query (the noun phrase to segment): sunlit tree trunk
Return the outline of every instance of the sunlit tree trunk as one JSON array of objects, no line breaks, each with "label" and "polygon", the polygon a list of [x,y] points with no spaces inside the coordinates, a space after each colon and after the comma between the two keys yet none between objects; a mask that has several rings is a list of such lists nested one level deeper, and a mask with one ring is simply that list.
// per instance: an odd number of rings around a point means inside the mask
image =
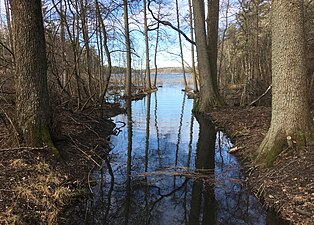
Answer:
[{"label": "sunlit tree trunk", "polygon": [[[191,44],[191,62],[193,82],[193,86],[194,92],[198,92],[198,86],[196,70],[195,65],[195,55],[194,44]],[[190,36],[192,41],[194,42],[194,36],[193,19],[193,12],[191,0],[188,0],[189,8],[189,13],[190,31]]]},{"label": "sunlit tree trunk", "polygon": [[265,164],[269,166],[280,152],[286,147],[290,147],[290,150],[303,149],[309,140],[314,138],[314,134],[313,121],[310,115],[308,96],[308,89],[306,73],[306,61],[305,48],[304,29],[303,22],[304,18],[303,13],[303,0],[275,0],[272,4],[272,83],[273,87],[272,104],[272,112],[271,125],[265,138],[258,149],[258,153],[257,162]]},{"label": "sunlit tree trunk", "polygon": [[[184,62],[184,58],[182,44],[181,35],[178,31],[178,36],[180,52],[181,65],[183,73],[183,78],[185,86],[185,90],[188,90],[188,87],[186,78]],[[176,0],[176,15],[177,23],[177,27],[180,31],[180,24],[179,9],[179,5],[178,0]]]},{"label": "sunlit tree trunk", "polygon": [[219,11],[219,0],[208,0],[208,12],[206,21],[207,23],[207,41],[209,53],[209,62],[211,70],[211,74],[214,86],[218,87],[217,84],[217,51],[218,31]]},{"label": "sunlit tree trunk", "polygon": [[157,58],[158,49],[159,39],[160,28],[158,26],[156,33],[156,42],[155,44],[154,59],[155,73],[153,87],[156,88],[157,86],[157,77],[158,73]]},{"label": "sunlit tree trunk", "polygon": [[47,67],[46,48],[42,15],[41,0],[11,0],[11,7],[13,18],[14,44],[16,63],[16,102],[17,124],[20,131],[24,138],[27,145],[34,146],[41,146],[45,144],[50,146],[54,154],[58,155],[58,151],[53,145],[50,135],[51,113],[49,104],[47,78]]},{"label": "sunlit tree trunk", "polygon": [[145,41],[146,59],[146,90],[151,90],[151,80],[150,65],[149,48],[149,40],[148,33],[147,16],[147,7],[146,0],[144,0],[144,6],[143,4],[144,12],[144,31]]},{"label": "sunlit tree trunk", "polygon": [[[194,109],[195,112],[200,112],[202,113],[208,111],[211,106],[220,106],[224,105],[224,101],[219,94],[217,84],[216,75],[212,73],[211,65],[215,63],[210,63],[211,60],[217,60],[217,58],[211,58],[213,53],[209,52],[208,38],[206,34],[205,19],[205,15],[204,0],[193,0],[194,12],[194,19],[195,35],[197,52],[198,62],[198,67],[200,79],[200,98],[197,105]],[[218,32],[218,30],[210,29],[211,32]],[[217,14],[208,17],[214,20],[216,19],[211,17]]]}]

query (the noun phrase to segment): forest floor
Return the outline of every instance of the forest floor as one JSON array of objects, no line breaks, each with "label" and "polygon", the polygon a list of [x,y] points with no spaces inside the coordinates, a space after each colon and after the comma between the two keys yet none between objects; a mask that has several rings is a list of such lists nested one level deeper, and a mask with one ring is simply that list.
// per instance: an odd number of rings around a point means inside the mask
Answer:
[{"label": "forest floor", "polygon": [[[271,168],[256,167],[251,164],[255,153],[259,145],[265,136],[270,125],[271,111],[271,107],[249,107],[245,108],[235,107],[227,108],[213,109],[209,114],[215,125],[226,132],[231,138],[234,144],[239,150],[235,153],[242,162],[244,172],[246,176],[247,183],[255,195],[262,201],[266,208],[273,210],[283,219],[292,224],[305,225],[310,225],[314,224],[314,143],[307,143],[306,151],[302,152],[283,151],[276,160]],[[314,116],[314,109],[311,114]]]},{"label": "forest floor", "polygon": [[73,207],[80,198],[90,195],[89,189],[93,183],[89,176],[93,168],[100,166],[101,162],[108,152],[108,137],[113,133],[115,124],[108,118],[123,112],[118,105],[105,104],[104,109],[104,118],[99,120],[98,111],[92,109],[81,111],[74,111],[62,106],[53,110],[55,120],[53,128],[58,135],[53,137],[54,143],[60,152],[62,160],[57,160],[51,153],[47,147],[39,148],[31,148],[23,145],[23,142],[18,141],[19,138],[12,122],[14,118],[14,100],[8,95],[0,99],[0,224],[61,224],[68,223],[65,212],[69,207]]}]

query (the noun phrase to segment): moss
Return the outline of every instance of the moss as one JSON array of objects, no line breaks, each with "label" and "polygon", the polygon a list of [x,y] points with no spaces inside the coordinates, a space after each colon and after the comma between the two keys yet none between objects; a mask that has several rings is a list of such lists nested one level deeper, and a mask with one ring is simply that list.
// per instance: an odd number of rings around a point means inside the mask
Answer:
[{"label": "moss", "polygon": [[278,155],[281,153],[284,148],[285,144],[285,140],[279,140],[275,142],[275,143],[271,149],[265,156],[263,161],[267,167],[271,167],[273,164]]},{"label": "moss", "polygon": [[198,100],[194,101],[192,112],[192,113],[196,114],[199,113],[200,102],[199,98]]},{"label": "moss", "polygon": [[41,137],[40,135],[42,143],[47,144],[52,154],[58,159],[60,159],[60,155],[59,151],[55,146],[51,138],[50,130],[49,130],[48,126],[42,126],[41,131]]},{"label": "moss", "polygon": [[58,159],[60,159],[60,155],[59,151],[55,146],[51,138],[50,131],[49,127],[47,125],[44,125],[40,126],[34,126],[32,127],[30,132],[28,132],[25,134],[26,138],[26,142],[32,146],[37,147],[44,146],[42,145],[47,145],[49,148],[52,154]]}]

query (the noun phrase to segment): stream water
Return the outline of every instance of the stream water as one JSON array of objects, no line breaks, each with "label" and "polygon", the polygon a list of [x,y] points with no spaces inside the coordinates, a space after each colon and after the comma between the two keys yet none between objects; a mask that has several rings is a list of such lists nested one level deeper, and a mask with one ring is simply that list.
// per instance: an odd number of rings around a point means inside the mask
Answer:
[{"label": "stream water", "polygon": [[211,121],[203,117],[196,117],[192,114],[193,100],[188,98],[181,90],[183,86],[179,81],[183,75],[160,75],[163,80],[163,87],[139,101],[125,102],[127,109],[127,113],[112,118],[117,127],[116,134],[111,137],[111,151],[108,159],[104,163],[103,170],[94,172],[94,178],[99,180],[98,185],[93,188],[94,195],[87,222],[89,224],[159,225],[234,224],[280,224],[272,214],[266,212],[257,200],[242,183],[243,178],[240,166],[235,157],[226,152],[233,146],[229,138],[220,131],[216,131]]}]

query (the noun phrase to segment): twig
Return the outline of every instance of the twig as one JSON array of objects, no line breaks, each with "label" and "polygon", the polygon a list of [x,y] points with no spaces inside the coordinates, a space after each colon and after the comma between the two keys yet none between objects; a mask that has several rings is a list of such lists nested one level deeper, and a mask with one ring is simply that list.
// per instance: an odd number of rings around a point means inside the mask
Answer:
[{"label": "twig", "polygon": [[97,132],[91,128],[92,127],[85,124],[86,123],[81,123],[74,119],[73,117],[69,116],[68,117],[72,120],[76,123],[76,124],[81,125],[85,127],[92,132],[99,138],[100,138]]},{"label": "twig", "polygon": [[20,147],[20,145],[18,137],[18,133],[11,119],[3,109],[1,107],[1,109],[3,113],[7,118],[9,121],[11,125],[14,130],[14,135],[17,142],[18,147]]},{"label": "twig", "polygon": [[21,146],[23,147],[13,148],[8,148],[0,149],[0,152],[9,151],[16,151],[31,150],[44,150],[49,146],[39,147],[29,147],[23,146],[25,147]]},{"label": "twig", "polygon": [[93,168],[89,171],[88,176],[88,186],[91,193],[92,194],[93,194],[92,187],[91,189],[90,182],[90,175],[91,171],[95,168]]},{"label": "twig", "polygon": [[70,135],[67,135],[71,140],[73,144],[71,145],[77,148],[77,150],[78,150],[90,160],[94,162],[98,167],[100,167],[102,166],[98,163],[89,155],[78,146],[74,140]]},{"label": "twig", "polygon": [[269,86],[263,94],[256,99],[252,101],[249,105],[250,106],[251,106],[257,102],[267,94],[272,87],[272,84],[270,85]]}]

